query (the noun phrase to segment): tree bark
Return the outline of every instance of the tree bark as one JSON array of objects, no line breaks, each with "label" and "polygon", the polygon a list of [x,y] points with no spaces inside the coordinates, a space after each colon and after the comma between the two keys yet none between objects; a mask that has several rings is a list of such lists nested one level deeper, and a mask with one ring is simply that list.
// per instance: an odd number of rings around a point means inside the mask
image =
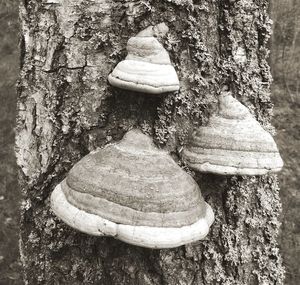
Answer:
[{"label": "tree bark", "polygon": [[[269,91],[271,79],[267,58],[271,24],[268,14],[268,0],[217,1],[213,0],[148,0],[144,1],[96,0],[22,0],[20,11],[22,27],[21,55],[21,73],[19,87],[16,150],[19,169],[19,181],[23,195],[20,242],[21,257],[24,268],[24,279],[26,284],[210,284],[283,284],[284,271],[276,239],[280,224],[278,218],[281,210],[277,175],[267,175],[260,177],[222,177],[211,174],[193,174],[199,185],[206,200],[214,209],[217,218],[206,240],[171,250],[152,250],[132,246],[111,238],[95,238],[75,231],[56,218],[49,208],[49,195],[74,164],[90,151],[113,141],[119,140],[130,127],[135,126],[152,135],[157,145],[170,151],[181,165],[178,153],[193,126],[205,124],[211,114],[217,110],[218,95],[223,85],[229,85],[235,96],[250,109],[257,119],[268,131],[273,132],[270,122],[272,111]],[[108,85],[107,78],[115,65],[125,57],[127,40],[146,27],[164,22],[171,28],[168,35],[160,40],[169,52],[181,82],[181,91],[161,97],[138,96],[126,91],[117,90]],[[246,54],[247,62],[239,62],[235,54],[238,49]]]}]

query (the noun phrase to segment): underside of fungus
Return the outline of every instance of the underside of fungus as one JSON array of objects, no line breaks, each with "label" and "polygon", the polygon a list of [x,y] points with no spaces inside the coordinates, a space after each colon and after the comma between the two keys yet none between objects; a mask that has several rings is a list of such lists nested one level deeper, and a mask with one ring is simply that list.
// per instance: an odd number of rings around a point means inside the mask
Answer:
[{"label": "underside of fungus", "polygon": [[74,228],[91,235],[102,236],[111,236],[128,243],[144,247],[155,248],[171,248],[203,239],[208,234],[209,228],[215,218],[210,206],[204,201],[198,186],[191,176],[190,176],[177,165],[168,153],[156,148],[149,137],[136,130],[132,130],[127,133],[121,142],[109,145],[104,148],[91,153],[75,164],[63,182],[56,187],[51,196],[51,207],[56,215],[69,225]]},{"label": "underside of fungus", "polygon": [[160,35],[165,33],[169,30],[164,23],[155,26],[151,26],[141,32],[134,37],[130,38],[127,45],[128,56],[118,64],[108,78],[111,85],[124,89],[144,93],[158,94],[162,93],[175,91],[179,90],[179,81],[175,70],[171,63],[169,55],[160,42],[156,39],[155,35]]},{"label": "underside of fungus", "polygon": [[212,116],[207,126],[200,127],[195,131],[183,153],[183,158],[191,168],[197,171],[204,172],[208,172],[225,175],[262,175],[271,172],[277,172],[281,170],[283,166],[283,162],[281,158],[275,142],[270,134],[264,130],[251,114],[248,109],[237,100],[231,96],[231,92],[227,92],[220,95],[219,113]]}]

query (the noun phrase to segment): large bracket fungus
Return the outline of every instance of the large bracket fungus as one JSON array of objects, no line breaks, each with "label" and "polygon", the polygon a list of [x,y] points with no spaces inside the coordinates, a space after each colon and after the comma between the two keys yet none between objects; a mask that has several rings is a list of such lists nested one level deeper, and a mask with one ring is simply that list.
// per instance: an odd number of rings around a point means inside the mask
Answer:
[{"label": "large bracket fungus", "polygon": [[197,183],[183,170],[175,162],[168,153],[155,147],[151,139],[137,130],[131,130],[126,134],[121,142],[109,145],[89,154],[82,159],[72,168],[63,182],[56,187],[51,196],[51,206],[56,215],[72,227],[88,234],[98,236],[110,236],[128,243],[144,247],[155,248],[171,248],[203,239],[208,234],[209,228],[215,218],[210,206],[204,201]]},{"label": "large bracket fungus", "polygon": [[124,89],[138,92],[156,94],[175,91],[179,90],[179,81],[175,70],[171,63],[169,55],[162,45],[154,36],[164,34],[169,30],[166,25],[162,23],[155,26],[151,26],[137,34],[136,36],[129,39],[127,46],[128,56],[118,64],[108,78],[111,85]]},{"label": "large bracket fungus", "polygon": [[225,92],[221,94],[219,104],[219,112],[211,117],[207,126],[203,126],[197,129],[193,134],[188,145],[183,151],[183,158],[191,168],[197,171],[204,172],[208,172],[225,175],[262,175],[271,172],[277,172],[281,170],[283,166],[283,162],[281,158],[275,142],[270,134],[264,130],[251,114],[248,109],[232,96],[230,92]]}]

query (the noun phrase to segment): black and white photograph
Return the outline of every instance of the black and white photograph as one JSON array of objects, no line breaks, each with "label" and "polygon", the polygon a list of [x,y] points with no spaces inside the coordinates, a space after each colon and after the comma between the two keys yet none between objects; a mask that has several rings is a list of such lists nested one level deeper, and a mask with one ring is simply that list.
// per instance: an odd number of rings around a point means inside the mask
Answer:
[{"label": "black and white photograph", "polygon": [[300,10],[300,0],[0,0],[0,285],[300,285]]}]

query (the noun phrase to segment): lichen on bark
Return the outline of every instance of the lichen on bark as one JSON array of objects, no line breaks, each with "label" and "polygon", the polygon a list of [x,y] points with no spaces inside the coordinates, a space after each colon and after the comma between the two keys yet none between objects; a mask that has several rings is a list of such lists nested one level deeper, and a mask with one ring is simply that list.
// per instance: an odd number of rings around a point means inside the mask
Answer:
[{"label": "lichen on bark", "polygon": [[[276,239],[279,227],[278,216],[281,210],[278,192],[278,182],[275,175],[266,175],[262,177],[221,177],[210,174],[195,174],[183,165],[178,155],[192,127],[206,124],[210,115],[218,109],[218,95],[225,84],[233,90],[235,96],[245,104],[268,131],[273,131],[270,122],[272,107],[269,90],[271,78],[266,58],[268,54],[267,43],[270,33],[270,21],[267,14],[268,0],[217,1],[213,0],[175,1],[150,0],[146,1],[78,0],[23,0],[20,9],[22,28],[22,68],[19,86],[18,119],[16,149],[19,168],[19,180],[24,198],[22,209],[20,246],[26,284],[267,284],[282,284],[284,273]],[[120,139],[127,130],[135,125],[153,137],[158,146],[169,150],[181,166],[194,175],[206,199],[214,208],[216,220],[206,241],[170,250],[152,250],[135,247],[110,238],[100,238],[90,237],[71,229],[54,216],[49,207],[49,196],[54,187],[63,179],[70,168],[87,153],[95,148]],[[159,97],[150,97],[112,88],[107,84],[107,77],[115,65],[126,56],[126,41],[145,27],[165,21],[171,31],[160,40],[168,51],[180,78],[181,88],[179,92]]]}]

